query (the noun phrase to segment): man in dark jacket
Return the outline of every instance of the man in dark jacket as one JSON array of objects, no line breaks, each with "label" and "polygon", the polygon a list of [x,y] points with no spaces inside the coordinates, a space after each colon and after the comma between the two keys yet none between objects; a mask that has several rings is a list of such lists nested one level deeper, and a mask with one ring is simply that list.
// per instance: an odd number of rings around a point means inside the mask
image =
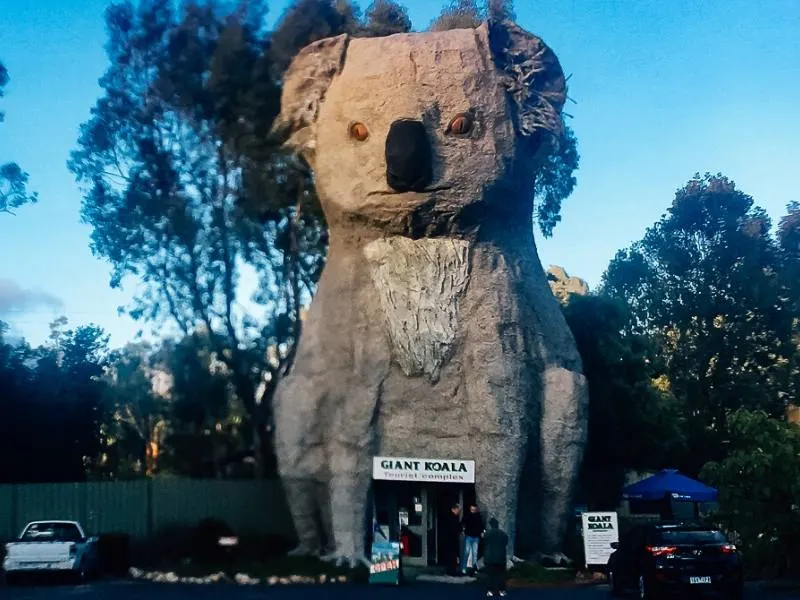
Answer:
[{"label": "man in dark jacket", "polygon": [[487,597],[505,596],[507,560],[507,548],[509,540],[507,534],[499,528],[498,520],[492,517],[489,521],[490,527],[484,538],[484,565],[487,577]]},{"label": "man in dark jacket", "polygon": [[469,510],[464,516],[462,520],[462,526],[465,534],[464,547],[461,560],[461,570],[463,574],[477,570],[478,554],[479,543],[485,529],[484,522],[477,505],[473,503],[469,505]]},{"label": "man in dark jacket", "polygon": [[447,574],[455,576],[459,574],[459,553],[461,529],[460,516],[460,505],[453,505],[444,518],[442,533],[442,538],[439,543],[441,555],[441,562],[445,565]]}]

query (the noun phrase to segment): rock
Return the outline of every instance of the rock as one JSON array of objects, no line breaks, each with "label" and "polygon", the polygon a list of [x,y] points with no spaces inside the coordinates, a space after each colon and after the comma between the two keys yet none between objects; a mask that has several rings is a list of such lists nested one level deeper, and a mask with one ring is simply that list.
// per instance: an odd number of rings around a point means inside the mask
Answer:
[{"label": "rock", "polygon": [[140,569],[133,567],[132,566],[129,570],[129,575],[131,578],[138,579],[142,578],[144,576],[144,572]]},{"label": "rock", "polygon": [[[509,533],[511,550],[558,552],[571,514],[571,502],[585,442],[588,397],[579,354],[538,257],[531,228],[533,183],[552,141],[563,133],[561,111],[566,98],[565,78],[555,55],[541,40],[510,23],[491,22],[478,28],[369,38],[336,37],[318,41],[301,50],[284,76],[281,112],[273,131],[311,164],[329,230],[329,253],[315,296],[306,316],[292,371],[282,379],[274,398],[275,440],[280,472],[300,543],[294,555],[320,556],[323,540],[333,539],[336,564],[358,565],[362,560],[373,455],[475,459],[477,503]],[[321,531],[317,514],[330,514],[329,531]],[[525,496],[526,506],[517,523],[517,504]],[[351,135],[355,117],[362,135]],[[403,144],[412,145],[412,152],[397,152]]]},{"label": "rock", "polygon": [[584,280],[577,277],[570,277],[562,266],[550,266],[547,271],[547,276],[549,284],[554,296],[563,304],[567,302],[572,294],[584,296],[589,294],[589,286]]},{"label": "rock", "polygon": [[272,576],[267,579],[267,583],[271,586],[273,586],[279,583],[279,578],[275,576]]},{"label": "rock", "polygon": [[174,572],[170,572],[164,575],[164,580],[169,583],[177,583],[181,580],[180,579]]}]

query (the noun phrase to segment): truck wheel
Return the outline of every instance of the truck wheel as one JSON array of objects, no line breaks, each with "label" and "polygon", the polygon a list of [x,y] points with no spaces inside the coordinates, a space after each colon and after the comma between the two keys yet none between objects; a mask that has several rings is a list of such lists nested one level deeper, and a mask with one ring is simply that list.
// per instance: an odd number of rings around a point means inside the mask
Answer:
[{"label": "truck wheel", "polygon": [[87,567],[83,561],[79,566],[79,567],[76,573],[76,579],[78,584],[83,584],[88,582],[89,578],[89,572]]}]

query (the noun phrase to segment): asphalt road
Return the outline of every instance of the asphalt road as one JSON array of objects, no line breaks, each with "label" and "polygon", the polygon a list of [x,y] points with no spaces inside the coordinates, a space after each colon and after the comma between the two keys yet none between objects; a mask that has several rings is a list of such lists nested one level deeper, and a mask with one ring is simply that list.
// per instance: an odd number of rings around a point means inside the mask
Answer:
[{"label": "asphalt road", "polygon": [[[254,587],[230,585],[200,585],[158,584],[120,581],[78,586],[23,586],[0,589],[0,597],[6,600],[209,600],[269,600],[277,598],[281,600],[396,600],[411,598],[415,600],[479,600],[484,597],[480,589],[472,586],[418,585],[396,588],[378,588],[374,586],[329,585],[319,586]],[[552,600],[597,600],[610,598],[606,586],[577,589],[563,589],[511,590],[508,595],[509,599]],[[789,600],[800,596],[768,592],[753,588],[745,598],[753,600]]]}]

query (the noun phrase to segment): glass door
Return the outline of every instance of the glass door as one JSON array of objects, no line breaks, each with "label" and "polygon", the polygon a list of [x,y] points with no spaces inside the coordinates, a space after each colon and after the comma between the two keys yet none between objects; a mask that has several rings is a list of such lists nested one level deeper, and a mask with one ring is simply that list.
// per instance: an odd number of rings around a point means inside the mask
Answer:
[{"label": "glass door", "polygon": [[423,486],[416,484],[405,484],[398,487],[396,492],[397,512],[397,524],[400,541],[404,544],[403,561],[407,564],[413,566],[428,566],[428,517],[427,494]]}]

